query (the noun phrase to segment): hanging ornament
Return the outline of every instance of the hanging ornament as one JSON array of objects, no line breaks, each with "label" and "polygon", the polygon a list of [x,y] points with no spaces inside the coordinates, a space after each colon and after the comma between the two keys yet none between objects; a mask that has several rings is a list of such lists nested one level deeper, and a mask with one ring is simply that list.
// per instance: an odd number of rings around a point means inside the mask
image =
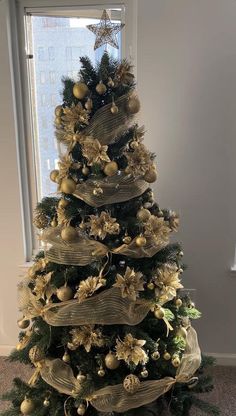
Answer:
[{"label": "hanging ornament", "polygon": [[111,109],[110,108],[111,113],[115,115],[116,114],[120,111],[119,110],[115,103],[116,102],[112,102]]},{"label": "hanging ornament", "polygon": [[177,254],[181,257],[183,257],[184,253],[185,252],[181,251]]},{"label": "hanging ornament", "polygon": [[146,182],[150,183],[154,183],[156,181],[157,177],[157,173],[155,169],[156,168],[151,167],[145,174],[144,177],[143,177]]},{"label": "hanging ornament", "polygon": [[154,351],[151,356],[151,358],[155,361],[156,361],[160,358],[160,354],[159,351]]},{"label": "hanging ornament", "polygon": [[178,307],[181,307],[182,305],[182,300],[179,298],[178,297],[175,301],[175,305]]},{"label": "hanging ornament", "polygon": [[130,236],[126,235],[123,239],[122,241],[126,244],[131,244],[129,243],[133,240],[132,239]]},{"label": "hanging ornament", "polygon": [[134,96],[132,97],[130,97],[127,102],[127,109],[128,113],[133,114],[135,114],[139,112],[140,108],[140,102],[138,98],[139,97]]},{"label": "hanging ornament", "polygon": [[149,210],[144,208],[141,208],[137,213],[137,217],[140,221],[144,222],[148,220],[150,218],[151,214]]},{"label": "hanging ornament", "polygon": [[88,98],[85,104],[85,108],[89,111],[91,111],[93,107],[93,102],[91,98]]},{"label": "hanging ornament", "polygon": [[69,351],[65,351],[64,356],[63,354],[62,360],[66,363],[70,363],[70,356],[68,352]]},{"label": "hanging ornament", "polygon": [[60,191],[67,194],[73,194],[76,188],[76,184],[74,180],[70,178],[64,178],[61,183],[60,186]]},{"label": "hanging ornament", "polygon": [[77,414],[83,416],[85,414],[86,410],[86,406],[84,404],[80,404],[78,408],[77,409]]},{"label": "hanging ornament", "polygon": [[56,294],[59,300],[63,302],[72,299],[74,294],[72,290],[69,286],[65,285],[57,289]]},{"label": "hanging ornament", "polygon": [[100,367],[98,371],[99,372],[97,372],[100,377],[104,377],[105,373],[105,369],[104,371],[103,367]]},{"label": "hanging ornament", "polygon": [[45,407],[49,407],[50,406],[50,402],[48,398],[45,398],[43,402],[43,406]]},{"label": "hanging ornament", "polygon": [[35,409],[35,404],[32,399],[28,398],[25,398],[21,404],[20,406],[20,410],[23,415],[30,415]]},{"label": "hanging ornament", "polygon": [[136,237],[135,242],[138,247],[142,247],[145,246],[146,242],[146,238],[144,236],[140,235],[141,236]]},{"label": "hanging ornament", "polygon": [[103,189],[99,186],[97,186],[94,190],[93,188],[93,193],[95,196],[99,196],[99,195],[103,194]]},{"label": "hanging ornament", "polygon": [[110,352],[106,355],[105,360],[105,364],[108,369],[114,370],[118,368],[120,364],[120,362],[117,358],[115,354],[111,352]]},{"label": "hanging ornament", "polygon": [[163,356],[164,360],[169,361],[171,358],[171,356],[169,352],[165,351]]},{"label": "hanging ornament", "polygon": [[88,94],[89,90],[87,86],[84,82],[77,82],[79,83],[75,83],[73,87],[73,94],[76,98],[80,100],[84,99],[87,94]]},{"label": "hanging ornament", "polygon": [[102,80],[97,84],[96,89],[97,93],[100,95],[106,94],[104,93],[108,90],[107,89],[105,85]]},{"label": "hanging ornament", "polygon": [[55,182],[56,184],[57,182],[58,177],[59,173],[59,170],[55,169],[50,172],[50,177],[51,181]]},{"label": "hanging ornament", "polygon": [[86,176],[88,175],[90,171],[89,170],[89,169],[85,164],[82,169],[82,174]]},{"label": "hanging ornament", "polygon": [[111,88],[113,88],[115,84],[111,77],[109,77],[108,80],[107,85]]},{"label": "hanging ornament", "polygon": [[72,242],[76,240],[78,236],[77,230],[74,227],[70,226],[66,226],[68,227],[64,227],[61,231],[61,237],[64,241],[68,242]]},{"label": "hanging ornament", "polygon": [[149,282],[147,286],[149,290],[153,290],[155,286],[153,282]]},{"label": "hanging ornament", "polygon": [[147,369],[145,368],[147,367],[143,367],[143,368],[140,374],[142,378],[147,378],[149,374]]},{"label": "hanging ornament", "polygon": [[121,31],[124,26],[124,23],[119,24],[117,23],[112,23],[110,18],[106,10],[103,10],[103,11],[100,22],[97,24],[92,24],[85,26],[96,35],[96,38],[94,46],[94,50],[105,44],[108,44],[117,49],[119,49],[118,41],[116,35],[117,33]]},{"label": "hanging ornament", "polygon": [[110,177],[116,175],[118,171],[118,164],[114,161],[110,161],[112,162],[108,162],[105,166],[104,169],[104,173],[108,176]]},{"label": "hanging ornament", "polygon": [[51,222],[51,226],[55,228],[56,227],[58,226],[58,223],[56,219],[54,218]]},{"label": "hanging ornament", "polygon": [[172,364],[175,368],[179,367],[180,363],[180,358],[176,355],[175,354],[172,358],[171,362]]},{"label": "hanging ornament", "polygon": [[185,339],[187,338],[187,330],[183,327],[182,326],[178,328],[176,334],[176,335]]},{"label": "hanging ornament", "polygon": [[80,371],[76,378],[77,378],[77,379],[80,383],[84,383],[82,382],[86,381],[87,378],[86,375],[85,375]]},{"label": "hanging ornament", "polygon": [[132,374],[131,374],[127,376],[126,376],[123,382],[123,386],[126,391],[131,394],[135,393],[138,389],[140,385],[140,381],[138,377],[136,375]]},{"label": "hanging ornament", "polygon": [[55,108],[54,113],[55,111],[55,116],[56,116],[60,117],[62,113],[63,109],[62,105],[59,105]]},{"label": "hanging ornament", "polygon": [[29,353],[29,358],[32,363],[36,363],[45,359],[45,353],[39,346],[35,345],[34,346],[30,348]]},{"label": "hanging ornament", "polygon": [[159,307],[155,309],[154,314],[157,319],[163,319],[165,315],[164,309],[160,307]]},{"label": "hanging ornament", "polygon": [[68,205],[69,203],[70,202],[65,199],[63,198],[59,200],[58,204],[58,208],[65,209]]},{"label": "hanging ornament", "polygon": [[28,328],[28,327],[30,324],[30,320],[23,318],[21,320],[20,318],[17,322],[17,323],[19,327],[19,328],[24,329]]}]

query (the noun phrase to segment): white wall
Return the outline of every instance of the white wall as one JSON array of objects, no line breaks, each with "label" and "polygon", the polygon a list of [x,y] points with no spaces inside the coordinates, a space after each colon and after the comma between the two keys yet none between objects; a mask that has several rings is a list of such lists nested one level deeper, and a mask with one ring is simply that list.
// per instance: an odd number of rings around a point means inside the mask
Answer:
[{"label": "white wall", "polygon": [[[138,0],[138,87],[142,102],[143,116],[147,130],[147,143],[157,154],[160,176],[155,188],[157,198],[162,206],[174,208],[180,213],[182,226],[179,237],[185,247],[185,259],[190,268],[185,274],[185,286],[198,289],[197,302],[203,313],[203,318],[198,325],[201,344],[204,351],[220,353],[236,353],[235,317],[235,300],[236,278],[229,271],[233,258],[236,239],[236,197],[234,191],[236,172],[234,160],[236,153],[236,4],[235,0]],[[10,70],[8,52],[6,0],[1,0],[0,5],[0,89],[1,93],[0,108],[0,176],[2,180],[2,195],[0,220],[1,242],[0,317],[0,345],[15,345],[17,331],[15,324],[17,314],[16,301],[16,290],[18,267],[24,260],[21,224],[19,191]]]},{"label": "white wall", "polygon": [[197,325],[203,350],[209,352],[236,353],[235,313],[236,275],[229,272],[233,260],[236,237],[236,195],[235,190],[236,166],[236,0],[138,0],[138,87],[141,99],[149,146],[156,152],[159,165],[159,180],[155,188],[157,198],[161,206],[175,208],[181,214],[181,231],[178,237],[183,243],[188,270],[184,275],[185,286],[197,288],[197,302],[203,313],[203,318]]}]

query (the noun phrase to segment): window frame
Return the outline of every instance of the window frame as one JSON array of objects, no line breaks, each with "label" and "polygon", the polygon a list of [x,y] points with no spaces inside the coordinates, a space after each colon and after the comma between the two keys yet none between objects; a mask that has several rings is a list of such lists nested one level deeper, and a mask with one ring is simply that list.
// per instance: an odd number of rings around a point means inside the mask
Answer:
[{"label": "window frame", "polygon": [[18,165],[20,181],[21,197],[21,208],[23,227],[24,251],[26,263],[31,261],[33,255],[37,249],[37,237],[32,223],[33,211],[37,203],[37,181],[36,177],[37,163],[34,156],[35,152],[33,140],[33,115],[31,111],[30,98],[30,89],[28,73],[28,59],[30,59],[30,54],[27,48],[27,43],[25,27],[25,23],[26,15],[30,10],[34,13],[40,13],[44,12],[46,17],[49,11],[53,12],[53,8],[62,11],[77,8],[82,10],[97,7],[103,9],[107,7],[118,7],[123,6],[125,9],[125,18],[126,24],[124,33],[122,37],[122,56],[130,59],[136,69],[137,55],[137,4],[136,0],[117,0],[113,1],[105,0],[69,0],[67,4],[65,0],[16,0],[10,3],[10,27],[12,43],[11,50],[12,65],[14,69],[15,94],[16,110],[17,135]]}]

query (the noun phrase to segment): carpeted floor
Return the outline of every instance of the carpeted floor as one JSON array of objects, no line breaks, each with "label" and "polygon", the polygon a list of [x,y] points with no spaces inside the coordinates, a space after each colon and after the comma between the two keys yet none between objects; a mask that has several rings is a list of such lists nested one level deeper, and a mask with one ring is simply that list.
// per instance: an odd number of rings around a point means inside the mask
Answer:
[{"label": "carpeted floor", "polygon": [[[205,395],[202,394],[201,397],[213,403],[219,407],[221,411],[221,416],[236,416],[236,367],[216,367],[211,370],[214,378],[215,390],[209,394]],[[9,389],[11,385],[12,379],[15,377],[20,377],[23,379],[28,380],[31,373],[31,369],[19,364],[10,364],[2,357],[0,357],[0,395]],[[0,402],[0,412],[8,407],[6,402]],[[202,412],[193,410],[191,416],[203,416]]]}]

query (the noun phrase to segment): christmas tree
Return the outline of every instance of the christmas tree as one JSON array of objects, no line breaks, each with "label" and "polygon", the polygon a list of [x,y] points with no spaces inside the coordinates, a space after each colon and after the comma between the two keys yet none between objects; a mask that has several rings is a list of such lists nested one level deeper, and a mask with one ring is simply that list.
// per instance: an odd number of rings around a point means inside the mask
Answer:
[{"label": "christmas tree", "polygon": [[[4,416],[33,415],[78,415],[96,416],[104,414],[129,416],[136,415],[160,415],[167,407],[169,413],[178,416],[190,415],[191,406],[195,406],[211,415],[218,415],[218,409],[198,398],[198,393],[209,391],[212,387],[211,379],[203,374],[203,367],[212,363],[209,358],[202,360],[196,333],[189,322],[201,316],[188,295],[181,296],[183,266],[183,251],[179,244],[170,244],[170,234],[178,230],[179,218],[174,211],[161,209],[154,199],[150,184],[156,181],[155,155],[146,148],[143,142],[145,129],[138,126],[136,116],[141,106],[135,90],[135,82],[130,63],[125,60],[117,62],[105,52],[100,62],[94,67],[86,56],[82,58],[77,82],[68,78],[63,79],[62,103],[55,108],[56,139],[66,147],[65,155],[60,158],[59,169],[51,172],[50,179],[58,184],[58,197],[46,197],[37,205],[33,224],[40,230],[40,238],[45,247],[37,256],[25,279],[19,284],[19,303],[23,317],[17,322],[20,328],[19,343],[8,359],[31,365],[35,370],[28,383],[15,378],[13,389],[2,398],[12,401],[10,409],[5,412]],[[96,35],[96,47],[108,42],[117,48],[116,34],[123,25],[111,24],[105,11],[101,23],[89,27]]]}]

